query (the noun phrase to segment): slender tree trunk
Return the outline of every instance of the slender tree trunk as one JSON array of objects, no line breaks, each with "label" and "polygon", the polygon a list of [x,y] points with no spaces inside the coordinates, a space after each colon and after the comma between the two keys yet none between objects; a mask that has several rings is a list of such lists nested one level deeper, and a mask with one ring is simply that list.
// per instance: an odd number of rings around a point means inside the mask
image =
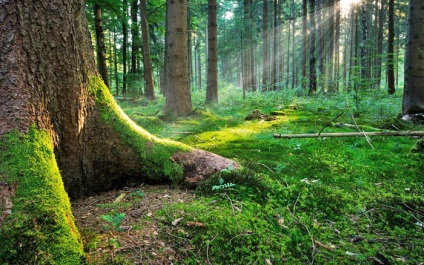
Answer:
[{"label": "slender tree trunk", "polygon": [[323,33],[323,21],[322,17],[323,13],[323,0],[316,0],[316,7],[315,5],[316,11],[316,45],[316,50],[317,66],[316,77],[318,85],[320,89],[324,89],[323,80],[325,75],[324,70],[324,63],[323,36],[322,31]]},{"label": "slender tree trunk", "polygon": [[268,25],[268,0],[263,0],[263,20],[262,29],[263,51],[263,62],[262,83],[263,91],[268,91],[269,79],[269,56],[268,52],[269,48]]},{"label": "slender tree trunk", "polygon": [[97,53],[97,66],[100,74],[104,81],[107,86],[109,86],[108,75],[106,59],[106,48],[104,40],[103,24],[102,19],[102,10],[100,5],[98,4],[94,4],[94,8],[93,6],[95,17],[95,25]]},{"label": "slender tree trunk", "polygon": [[122,94],[124,97],[127,93],[127,65],[128,37],[128,25],[127,16],[128,8],[128,4],[127,0],[123,0],[123,19],[122,24],[123,40],[122,51],[123,57],[122,55],[123,73],[123,85]]},{"label": "slender tree trunk", "polygon": [[305,88],[307,85],[307,48],[308,46],[307,41],[308,43],[307,34],[307,0],[302,0],[302,56],[301,67],[302,69],[301,74],[302,88]]},{"label": "slender tree trunk", "polygon": [[117,48],[117,36],[116,29],[114,26],[113,33],[113,46],[114,64],[114,68],[115,86],[115,96],[118,96],[119,94],[119,82],[118,67]]},{"label": "slender tree trunk", "polygon": [[277,65],[279,61],[278,59],[278,55],[277,51],[278,47],[277,37],[278,33],[278,10],[277,8],[278,4],[278,0],[274,0],[274,5],[273,16],[274,14],[273,25],[273,57],[272,61],[273,65],[272,71],[273,85],[272,90],[277,90],[277,84],[278,80],[277,75]]},{"label": "slender tree trunk", "polygon": [[390,94],[394,94],[395,92],[395,83],[394,62],[394,9],[394,0],[389,0],[388,21],[388,43],[387,68],[388,90],[389,95]]},{"label": "slender tree trunk", "polygon": [[132,0],[131,5],[131,34],[132,38],[131,47],[131,85],[132,93],[137,96],[138,92],[138,84],[137,84],[140,79],[140,70],[139,63],[140,59],[139,56],[141,47],[140,32],[140,26],[138,20],[138,11],[139,9],[138,0]]},{"label": "slender tree trunk", "polygon": [[142,0],[140,1],[142,17],[141,18],[142,33],[143,47],[143,56],[144,68],[145,90],[145,95],[148,100],[155,100],[154,87],[154,83],[153,70],[150,52],[149,34],[148,29],[147,13],[146,0]]},{"label": "slender tree trunk", "polygon": [[309,76],[309,95],[311,95],[315,94],[317,90],[316,75],[316,65],[315,48],[315,44],[316,40],[315,37],[316,33],[315,12],[315,0],[309,0],[309,16],[310,20],[309,41],[309,71],[310,75]]},{"label": "slender tree trunk", "polygon": [[[340,0],[336,0],[335,3],[336,12],[335,25],[335,41],[334,52],[335,56],[334,75],[334,91],[338,92],[339,91],[340,77],[340,39],[341,19],[341,15]],[[343,63],[344,68],[345,67],[346,63]],[[346,54],[346,50],[344,50],[345,55]]]},{"label": "slender tree trunk", "polygon": [[334,75],[334,68],[335,36],[335,32],[336,28],[335,21],[335,12],[337,8],[336,3],[335,5],[335,0],[329,0],[328,5],[329,12],[328,19],[328,35],[327,33],[328,38],[327,42],[329,42],[327,56],[327,72],[326,70],[327,75],[326,79],[327,83],[327,90],[330,92],[335,92]]},{"label": "slender tree trunk", "polygon": [[423,28],[424,11],[422,1],[418,0],[410,0],[409,7],[409,13],[407,35],[404,76],[405,76],[405,85],[403,99],[402,110],[404,114],[424,113],[424,70],[424,26]]},{"label": "slender tree trunk", "polygon": [[206,102],[218,102],[218,46],[217,39],[218,35],[217,32],[217,0],[208,0],[208,72],[207,81]]},{"label": "slender tree trunk", "polygon": [[379,0],[380,6],[378,14],[378,22],[377,43],[377,51],[375,67],[375,86],[378,90],[380,88],[382,71],[382,67],[383,45],[384,23],[386,11],[385,10],[386,0]]},{"label": "slender tree trunk", "polygon": [[[188,8],[187,15],[187,38],[188,58],[188,67],[190,92],[192,89],[192,85],[194,81],[193,74],[193,37],[192,30],[193,32],[192,23],[192,12],[190,8]],[[190,0],[187,0],[188,6],[190,6]]]},{"label": "slender tree trunk", "polygon": [[196,48],[197,53],[196,51],[197,57],[196,55],[197,67],[197,86],[200,91],[202,88],[202,67],[201,62],[200,45],[200,38],[197,39]]},{"label": "slender tree trunk", "polygon": [[186,115],[192,111],[192,106],[189,83],[187,60],[187,55],[188,51],[187,46],[187,0],[182,0],[180,1],[169,1],[167,6],[168,10],[168,30],[169,42],[166,48],[167,50],[167,69],[166,73],[168,74],[166,100],[164,108],[165,113],[175,116]]},{"label": "slender tree trunk", "polygon": [[367,11],[367,2],[365,1],[363,2],[362,2],[360,7],[361,13],[361,35],[360,50],[361,62],[361,66],[360,79],[361,77],[360,86],[360,90],[366,89],[366,85],[369,80],[366,78],[368,78],[367,74],[368,68],[367,70],[368,63],[367,65],[368,59],[367,48],[368,34]]}]

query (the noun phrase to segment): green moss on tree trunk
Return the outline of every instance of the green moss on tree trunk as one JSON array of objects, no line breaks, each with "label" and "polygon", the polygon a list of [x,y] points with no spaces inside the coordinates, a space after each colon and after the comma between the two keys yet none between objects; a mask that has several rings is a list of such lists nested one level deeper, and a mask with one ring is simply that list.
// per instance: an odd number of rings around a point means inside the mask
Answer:
[{"label": "green moss on tree trunk", "polygon": [[13,132],[6,135],[0,142],[0,177],[11,185],[17,186],[11,214],[7,216],[0,226],[0,264],[76,264],[84,262],[84,255],[79,232],[75,226],[69,200],[62,181],[56,162],[50,135],[35,128],[31,128],[27,134]]},{"label": "green moss on tree trunk", "polygon": [[96,98],[96,103],[99,107],[102,121],[110,125],[123,141],[138,154],[141,160],[140,162],[143,166],[143,175],[149,179],[157,181],[165,181],[170,180],[177,183],[183,181],[183,167],[179,164],[175,163],[171,158],[176,152],[188,152],[194,148],[168,139],[159,139],[137,125],[122,111],[113,98],[108,89],[100,77],[95,76],[90,78],[89,91],[95,94]]}]

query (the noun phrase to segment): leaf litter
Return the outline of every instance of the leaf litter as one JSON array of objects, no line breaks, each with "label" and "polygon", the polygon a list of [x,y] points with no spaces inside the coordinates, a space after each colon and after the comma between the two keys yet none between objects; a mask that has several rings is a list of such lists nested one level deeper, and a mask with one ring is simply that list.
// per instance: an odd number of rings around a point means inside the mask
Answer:
[{"label": "leaf litter", "polygon": [[[89,263],[96,264],[108,264],[124,260],[133,264],[173,264],[182,260],[176,250],[176,246],[167,239],[172,229],[177,229],[179,221],[170,224],[162,217],[156,217],[155,213],[170,203],[189,203],[196,197],[192,191],[175,188],[171,188],[167,185],[151,186],[142,184],[140,186],[111,191],[72,202],[72,208],[76,223],[81,233]],[[108,216],[112,217],[118,214],[125,214],[125,218],[112,225],[105,220],[115,220],[112,218],[104,218]],[[197,223],[193,226],[203,226]]]}]

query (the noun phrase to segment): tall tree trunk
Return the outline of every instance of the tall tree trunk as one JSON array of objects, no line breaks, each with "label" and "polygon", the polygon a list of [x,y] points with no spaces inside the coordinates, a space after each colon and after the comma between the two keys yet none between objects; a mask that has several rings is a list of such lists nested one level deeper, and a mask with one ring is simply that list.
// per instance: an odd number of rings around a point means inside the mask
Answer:
[{"label": "tall tree trunk", "polygon": [[423,25],[424,15],[424,11],[422,1],[418,0],[410,0],[409,7],[409,13],[407,35],[404,76],[405,76],[405,85],[402,106],[402,110],[404,114],[408,114],[423,113],[424,111],[424,65],[424,29]]},{"label": "tall tree trunk", "polygon": [[263,20],[262,29],[263,51],[263,62],[262,83],[263,91],[268,91],[269,79],[269,56],[268,52],[269,48],[268,25],[268,0],[263,0]]},{"label": "tall tree trunk", "polygon": [[[192,42],[193,37],[192,30],[193,32],[192,23],[192,19],[193,15],[191,10],[192,9],[188,8],[187,15],[187,38],[188,58],[188,66],[189,82],[190,90],[192,90],[192,85],[194,81],[193,74],[193,40]],[[188,6],[190,6],[190,0],[187,0]]]},{"label": "tall tree trunk", "polygon": [[166,48],[167,52],[166,65],[167,63],[167,87],[166,100],[164,108],[165,113],[175,116],[186,115],[192,111],[192,106],[189,83],[187,60],[187,0],[182,0],[180,1],[170,1],[167,6],[168,10],[168,19],[167,17],[169,42]]},{"label": "tall tree trunk", "polygon": [[324,52],[323,48],[324,44],[323,37],[323,33],[322,35],[324,25],[322,17],[323,13],[323,1],[325,0],[316,0],[316,7],[315,5],[316,13],[316,47],[317,69],[316,76],[318,84],[318,85],[321,90],[324,89],[323,77],[325,76],[324,69]]},{"label": "tall tree trunk", "polygon": [[122,94],[124,97],[127,93],[127,65],[128,37],[128,25],[127,16],[128,8],[128,4],[127,0],[123,0],[123,17],[122,24],[123,40],[122,51],[123,57],[122,55],[123,73],[123,85]]},{"label": "tall tree trunk", "polygon": [[85,264],[81,240],[74,223],[66,190],[71,197],[78,197],[121,186],[128,181],[134,182],[170,180],[179,181],[184,180],[190,185],[197,180],[189,177],[203,178],[228,166],[231,161],[203,151],[193,149],[182,144],[156,138],[132,122],[120,109],[97,72],[82,0],[53,1],[37,1],[9,1],[0,3],[0,34],[3,38],[0,43],[0,58],[4,72],[0,81],[0,170],[3,180],[7,181],[16,191],[11,215],[6,216],[0,223],[0,256],[5,264]]},{"label": "tall tree trunk", "polygon": [[217,0],[208,0],[208,72],[207,81],[206,102],[218,102],[218,46],[217,40],[218,36],[217,31]]},{"label": "tall tree trunk", "polygon": [[100,75],[104,81],[107,86],[109,86],[108,75],[106,59],[106,48],[104,40],[103,24],[102,19],[102,10],[100,5],[98,4],[94,4],[93,9],[94,9],[95,19],[96,44],[97,50],[97,65],[99,72]]},{"label": "tall tree trunk", "polygon": [[115,87],[115,96],[118,96],[119,94],[119,82],[118,67],[117,48],[117,36],[116,29],[114,26],[113,31],[113,47],[114,65],[114,69]]},{"label": "tall tree trunk", "polygon": [[134,95],[138,95],[138,86],[137,84],[140,78],[139,74],[140,72],[139,61],[140,63],[139,56],[141,47],[140,32],[140,26],[138,22],[138,8],[139,10],[138,0],[132,0],[130,14],[131,12],[131,35],[132,39],[131,46],[131,66],[130,70],[131,74],[131,88]]},{"label": "tall tree trunk", "polygon": [[315,46],[316,39],[315,37],[316,33],[315,12],[315,0],[309,0],[309,16],[310,20],[309,41],[309,95],[311,95],[315,94],[317,90],[316,75],[316,67]]},{"label": "tall tree trunk", "polygon": [[307,35],[307,0],[302,0],[302,56],[301,67],[302,69],[301,74],[302,88],[305,88],[307,85],[307,46],[308,48],[307,40],[308,42]]},{"label": "tall tree trunk", "polygon": [[277,85],[278,79],[277,75],[278,75],[277,69],[278,61],[279,63],[278,56],[278,51],[277,53],[278,47],[278,43],[277,39],[278,31],[278,0],[272,0],[274,1],[273,16],[273,49],[272,64],[273,62],[272,69],[272,75],[273,81],[272,90],[277,90]]},{"label": "tall tree trunk", "polygon": [[388,21],[388,43],[387,68],[388,90],[389,95],[390,94],[394,94],[395,92],[395,83],[394,62],[394,34],[395,36],[394,27],[394,0],[389,0]]},{"label": "tall tree trunk", "polygon": [[141,14],[142,12],[141,21],[142,32],[143,48],[143,55],[144,69],[145,91],[145,95],[148,100],[155,100],[154,87],[154,83],[153,70],[150,52],[149,34],[148,29],[147,13],[146,0],[140,0]]},{"label": "tall tree trunk", "polygon": [[368,58],[367,49],[368,33],[367,12],[367,1],[363,1],[365,2],[362,2],[360,7],[361,11],[361,41],[360,45],[361,59],[361,75],[360,88],[361,90],[366,88],[366,85],[369,80],[367,78],[367,74],[368,68],[367,70],[368,63],[367,65]]},{"label": "tall tree trunk", "polygon": [[[334,52],[335,56],[334,75],[334,91],[338,92],[339,91],[340,75],[340,41],[341,33],[340,35],[341,23],[341,13],[340,0],[336,0],[335,3],[336,12],[335,23],[335,41]],[[343,64],[344,68],[346,66],[345,61]],[[344,53],[346,53],[346,50],[344,50]]]},{"label": "tall tree trunk", "polygon": [[384,26],[385,14],[386,14],[385,10],[386,0],[379,0],[379,5],[380,7],[375,9],[378,9],[378,20],[377,41],[377,48],[375,64],[375,86],[377,89],[380,88],[382,71],[382,64],[383,48]]},{"label": "tall tree trunk", "polygon": [[337,5],[335,4],[335,0],[329,0],[328,5],[329,12],[328,19],[328,27],[327,42],[329,42],[327,56],[327,72],[326,70],[327,75],[326,79],[327,83],[326,87],[329,92],[335,92],[334,75],[334,58],[335,34],[336,27],[335,22],[335,12],[337,8]]}]

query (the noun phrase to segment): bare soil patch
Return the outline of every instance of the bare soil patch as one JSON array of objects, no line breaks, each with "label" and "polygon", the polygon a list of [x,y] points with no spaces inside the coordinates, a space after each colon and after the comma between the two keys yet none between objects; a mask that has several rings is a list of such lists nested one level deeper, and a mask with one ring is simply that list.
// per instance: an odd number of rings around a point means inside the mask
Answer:
[{"label": "bare soil patch", "polygon": [[[102,194],[73,202],[72,207],[78,228],[81,232],[89,261],[95,264],[108,264],[115,262],[124,261],[133,264],[171,264],[178,262],[180,258],[173,245],[167,238],[173,228],[164,219],[156,216],[156,212],[168,204],[173,202],[186,203],[192,201],[195,196],[191,190],[173,189],[166,185],[153,186],[145,185],[140,186],[107,192]],[[113,216],[117,214],[125,214],[125,218],[115,226],[111,223],[104,220],[101,216]]]}]

